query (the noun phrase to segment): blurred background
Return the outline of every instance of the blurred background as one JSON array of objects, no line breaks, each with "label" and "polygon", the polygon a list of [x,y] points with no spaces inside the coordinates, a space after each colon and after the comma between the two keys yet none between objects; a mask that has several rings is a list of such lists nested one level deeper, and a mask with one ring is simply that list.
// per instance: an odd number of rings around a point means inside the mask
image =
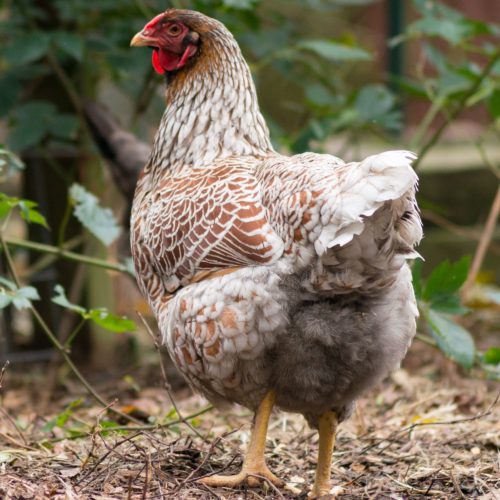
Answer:
[{"label": "blurred background", "polygon": [[[93,382],[124,385],[157,381],[158,365],[152,341],[137,311],[155,328],[148,307],[136,289],[128,247],[128,216],[134,184],[164,109],[164,81],[152,70],[149,50],[129,49],[129,40],[153,16],[168,7],[193,8],[221,20],[235,35],[251,68],[257,86],[260,103],[277,149],[290,154],[309,150],[326,152],[351,160],[390,148],[411,149],[421,156],[416,165],[421,180],[419,198],[426,234],[419,251],[426,259],[414,267],[415,287],[422,314],[416,350],[430,346],[419,359],[446,373],[448,360],[472,377],[494,378],[500,375],[500,233],[496,223],[500,206],[499,182],[500,168],[500,4],[486,0],[467,1],[397,0],[177,0],[4,0],[0,7],[0,155],[0,215],[2,251],[0,257],[0,369],[8,359],[12,371],[37,380],[41,388],[37,397],[48,399],[67,389],[82,372]],[[119,126],[128,131],[139,152],[125,164],[107,149],[102,137]]]}]

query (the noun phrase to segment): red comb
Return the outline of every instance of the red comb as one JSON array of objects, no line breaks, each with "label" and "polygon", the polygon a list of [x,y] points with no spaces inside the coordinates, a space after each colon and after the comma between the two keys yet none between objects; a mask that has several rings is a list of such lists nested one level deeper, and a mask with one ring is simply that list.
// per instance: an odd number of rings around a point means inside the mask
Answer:
[{"label": "red comb", "polygon": [[155,27],[158,23],[164,16],[164,13],[162,13],[156,16],[150,21],[145,25],[144,30],[147,30]]}]

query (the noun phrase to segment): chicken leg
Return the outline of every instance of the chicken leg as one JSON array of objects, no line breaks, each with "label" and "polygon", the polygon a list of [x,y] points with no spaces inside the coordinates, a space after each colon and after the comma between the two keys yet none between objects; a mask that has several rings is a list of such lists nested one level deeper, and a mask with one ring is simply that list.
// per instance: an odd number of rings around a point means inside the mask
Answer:
[{"label": "chicken leg", "polygon": [[338,423],[337,415],[333,412],[329,411],[321,415],[319,419],[319,443],[318,460],[314,485],[308,497],[310,499],[314,499],[329,494],[331,487],[330,481],[332,458],[336,435],[336,431]]},{"label": "chicken leg", "polygon": [[243,464],[242,469],[238,474],[226,476],[222,475],[214,475],[200,479],[199,482],[212,487],[228,487],[232,488],[243,485],[245,482],[251,487],[258,486],[262,479],[270,481],[273,485],[280,486],[284,483],[272,473],[267,466],[264,457],[266,437],[270,415],[275,401],[275,393],[271,390],[266,395],[258,407],[255,417],[248,449]]}]

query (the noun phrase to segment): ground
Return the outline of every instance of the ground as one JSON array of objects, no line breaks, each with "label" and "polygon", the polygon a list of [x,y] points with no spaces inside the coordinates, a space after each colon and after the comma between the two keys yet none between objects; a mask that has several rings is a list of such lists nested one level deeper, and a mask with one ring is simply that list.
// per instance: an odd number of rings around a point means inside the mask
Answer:
[{"label": "ground", "polygon": [[[119,398],[115,405],[145,423],[139,424],[122,423],[89,399],[75,400],[82,388],[67,382],[65,393],[43,409],[37,405],[37,384],[28,377],[12,372],[4,377],[0,416],[0,498],[13,499],[179,499],[214,498],[237,499],[270,498],[305,499],[313,478],[317,448],[317,434],[309,429],[301,416],[275,412],[269,431],[267,455],[271,469],[287,483],[280,491],[268,483],[258,489],[212,490],[195,482],[197,477],[216,472],[232,473],[240,467],[251,421],[251,414],[243,408],[233,408],[225,412],[211,409],[192,417],[207,408],[207,403],[184,388],[174,393],[180,415],[189,418],[190,426],[180,421],[167,392],[158,381],[141,386],[129,376],[98,388],[110,399]],[[357,410],[350,421],[341,425],[334,454],[332,494],[343,499],[479,498],[483,500],[500,499],[500,404],[498,400],[498,385],[462,374],[450,363],[430,358],[442,356],[429,348],[420,346],[412,351],[404,368],[359,401]],[[167,426],[155,428],[146,422],[156,419],[168,422]],[[110,425],[122,425],[121,430],[107,431]]]}]

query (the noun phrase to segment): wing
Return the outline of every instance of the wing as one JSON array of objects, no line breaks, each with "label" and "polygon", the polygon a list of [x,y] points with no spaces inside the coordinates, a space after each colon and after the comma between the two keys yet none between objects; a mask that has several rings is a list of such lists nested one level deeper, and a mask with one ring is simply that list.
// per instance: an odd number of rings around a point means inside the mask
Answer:
[{"label": "wing", "polygon": [[283,250],[283,243],[267,221],[267,212],[261,203],[259,187],[251,168],[239,158],[238,162],[222,161],[206,168],[193,168],[180,175],[164,177],[144,202],[149,205],[142,216],[135,217],[132,247],[136,266],[140,270],[149,267],[161,281],[166,292],[172,293],[181,286],[197,281],[207,273],[245,266],[270,264],[279,258]]},{"label": "wing", "polygon": [[333,156],[308,153],[287,158],[283,157],[270,160],[258,167],[255,174],[262,186],[263,204],[269,209],[269,219],[275,230],[285,243],[284,253],[289,254],[300,252],[301,247],[313,245],[315,255],[322,256],[332,247],[346,245],[364,229],[364,221],[386,202],[399,199],[414,188],[418,179],[411,167],[411,162],[415,157],[412,153],[405,151],[392,151],[372,156],[359,163],[345,163]]}]

